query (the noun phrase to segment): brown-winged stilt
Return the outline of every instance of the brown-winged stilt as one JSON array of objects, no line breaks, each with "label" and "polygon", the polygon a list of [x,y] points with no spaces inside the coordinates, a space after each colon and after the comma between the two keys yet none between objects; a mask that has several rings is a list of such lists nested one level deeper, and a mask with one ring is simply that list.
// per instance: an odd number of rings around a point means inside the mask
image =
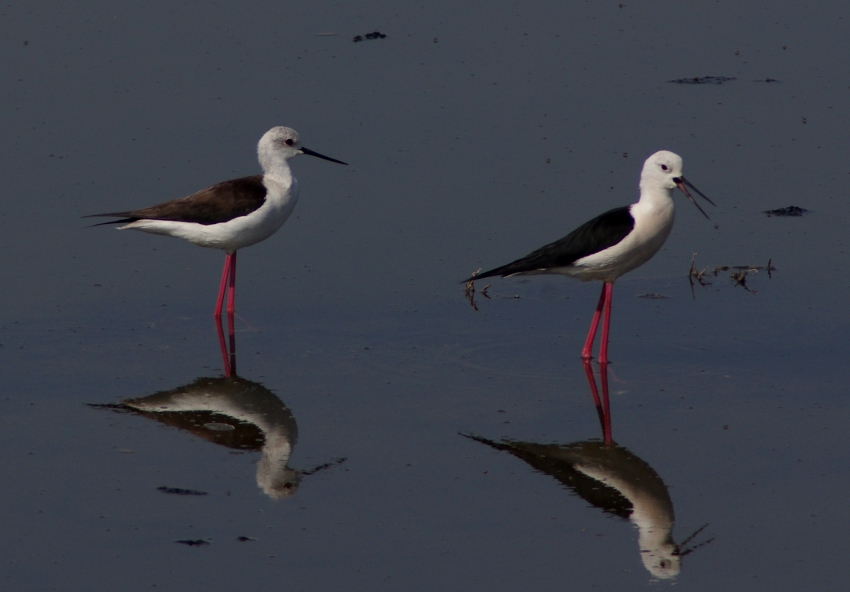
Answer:
[{"label": "brown-winged stilt", "polygon": [[100,224],[120,224],[119,229],[129,229],[181,238],[198,245],[225,251],[226,257],[214,315],[220,316],[225,295],[229,288],[227,311],[231,316],[235,309],[236,254],[239,249],[256,244],[270,237],[284,224],[291,214],[298,200],[298,184],[289,167],[288,160],[300,154],[306,154],[341,164],[348,164],[320,154],[302,146],[297,132],[291,128],[280,126],[271,129],[263,135],[258,144],[258,156],[264,174],[225,181],[208,187],[188,196],[138,210],[99,214],[85,217],[117,217],[121,219]]}]

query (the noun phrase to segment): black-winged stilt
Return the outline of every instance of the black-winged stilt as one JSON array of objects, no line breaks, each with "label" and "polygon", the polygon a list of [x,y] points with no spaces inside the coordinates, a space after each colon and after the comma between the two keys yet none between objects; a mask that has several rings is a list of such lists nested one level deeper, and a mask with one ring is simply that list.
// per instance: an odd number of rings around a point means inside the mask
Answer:
[{"label": "black-winged stilt", "polygon": [[688,187],[714,206],[715,204],[682,176],[682,158],[670,151],[658,151],[644,162],[640,182],[640,200],[635,204],[610,210],[582,225],[566,236],[508,264],[468,278],[464,283],[494,276],[508,277],[514,275],[559,274],[577,278],[583,281],[603,280],[602,290],[581,355],[585,359],[591,359],[591,351],[600,319],[604,308],[604,317],[599,359],[600,363],[608,363],[607,352],[613,283],[622,275],[644,264],[658,252],[670,233],[674,220],[675,209],[671,194],[677,186],[708,219],[708,216],[690,194]]},{"label": "black-winged stilt", "polygon": [[84,217],[118,217],[122,219],[98,224],[122,224],[119,229],[131,229],[181,238],[200,246],[225,250],[226,257],[214,315],[220,317],[225,294],[229,287],[227,312],[231,316],[235,309],[236,254],[239,249],[258,243],[270,237],[285,223],[295,207],[298,197],[298,185],[290,170],[288,160],[300,154],[306,154],[341,164],[348,164],[302,147],[296,130],[278,125],[263,135],[258,144],[258,156],[264,174],[225,181],[201,190],[191,195],[138,210],[100,214]]}]

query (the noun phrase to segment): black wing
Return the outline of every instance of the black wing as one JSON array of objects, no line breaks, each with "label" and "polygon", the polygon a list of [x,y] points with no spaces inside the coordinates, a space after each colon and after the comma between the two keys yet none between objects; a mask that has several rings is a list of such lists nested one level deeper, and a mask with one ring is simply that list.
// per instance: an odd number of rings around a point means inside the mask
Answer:
[{"label": "black wing", "polygon": [[495,276],[507,277],[511,275],[568,266],[577,260],[615,245],[621,241],[633,230],[635,222],[630,212],[630,205],[610,210],[585,223],[561,239],[546,245],[524,257],[508,264],[469,278],[463,282]]},{"label": "black wing", "polygon": [[141,219],[164,220],[191,222],[208,225],[224,222],[249,214],[259,208],[265,201],[267,190],[262,181],[262,174],[223,182],[206,188],[186,197],[176,199],[146,208],[132,211],[98,214],[83,217],[118,217],[122,219],[101,223],[106,224],[129,223]]}]

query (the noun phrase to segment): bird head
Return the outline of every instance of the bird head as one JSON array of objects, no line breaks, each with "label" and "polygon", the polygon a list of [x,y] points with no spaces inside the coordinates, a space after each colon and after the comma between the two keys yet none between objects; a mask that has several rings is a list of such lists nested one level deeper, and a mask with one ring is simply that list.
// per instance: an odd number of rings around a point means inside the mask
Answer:
[{"label": "bird head", "polygon": [[641,175],[640,187],[642,191],[652,192],[665,189],[668,193],[676,188],[680,189],[705,217],[710,218],[694,199],[689,189],[695,192],[712,205],[716,205],[682,175],[683,163],[681,156],[669,151],[663,150],[655,153],[646,160]]}]

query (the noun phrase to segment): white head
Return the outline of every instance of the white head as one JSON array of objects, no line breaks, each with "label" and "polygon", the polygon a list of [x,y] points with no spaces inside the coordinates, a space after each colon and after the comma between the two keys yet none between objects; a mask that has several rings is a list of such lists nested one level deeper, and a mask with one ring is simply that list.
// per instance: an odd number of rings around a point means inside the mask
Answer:
[{"label": "white head", "polygon": [[653,195],[659,191],[664,191],[669,199],[672,190],[678,187],[700,211],[707,219],[708,216],[694,199],[688,189],[688,187],[714,206],[715,204],[687,180],[682,175],[683,163],[682,158],[676,154],[665,150],[654,153],[646,160],[642,170],[640,182],[641,195]]},{"label": "white head", "polygon": [[670,192],[677,187],[676,179],[682,175],[683,162],[681,157],[676,154],[669,151],[662,150],[653,154],[645,161],[641,175],[640,187],[647,190],[658,189],[664,189]]},{"label": "white head", "polygon": [[288,168],[285,161],[300,154],[306,154],[341,164],[346,163],[320,154],[306,148],[301,145],[298,133],[293,129],[283,126],[278,126],[271,129],[264,134],[258,144],[258,157],[263,170],[268,173],[282,167]]}]

